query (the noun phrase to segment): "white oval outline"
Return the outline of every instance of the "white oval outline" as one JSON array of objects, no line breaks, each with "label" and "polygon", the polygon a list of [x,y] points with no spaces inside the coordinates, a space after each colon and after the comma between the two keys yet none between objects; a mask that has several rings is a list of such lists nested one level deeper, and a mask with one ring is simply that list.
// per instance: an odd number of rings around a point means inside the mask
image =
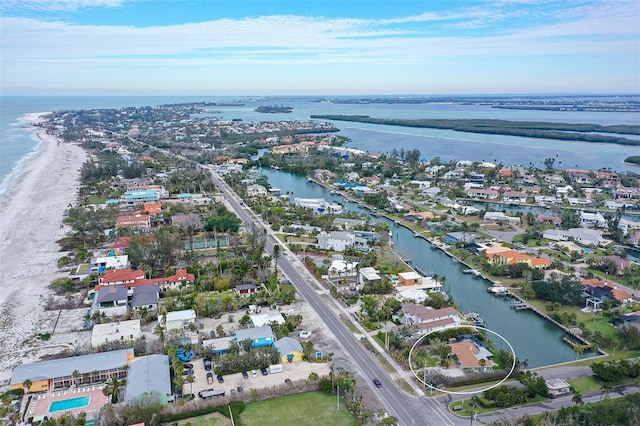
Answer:
[{"label": "white oval outline", "polygon": [[[472,325],[462,324],[461,325],[448,327],[438,330],[434,330],[421,336],[412,346],[408,356],[409,367],[413,375],[417,378],[419,382],[433,390],[454,395],[471,395],[484,392],[494,388],[504,383],[511,375],[515,369],[516,363],[516,354],[511,344],[503,336],[492,330],[482,327]],[[513,363],[509,372],[502,380],[495,384],[479,391],[469,392],[461,392],[449,391],[438,388],[426,383],[421,379],[413,368],[411,361],[412,353],[417,344],[425,337],[429,336],[430,334],[442,331],[451,328],[461,328],[463,327],[473,328],[487,331],[496,335],[502,339],[509,347],[513,355]]]}]

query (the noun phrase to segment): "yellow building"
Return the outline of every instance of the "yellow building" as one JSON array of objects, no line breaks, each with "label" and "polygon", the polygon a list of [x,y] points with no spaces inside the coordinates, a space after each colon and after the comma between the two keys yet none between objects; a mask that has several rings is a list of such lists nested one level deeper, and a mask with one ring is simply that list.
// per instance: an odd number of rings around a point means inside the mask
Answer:
[{"label": "yellow building", "polygon": [[288,337],[283,337],[275,342],[276,347],[280,353],[282,362],[284,363],[291,362],[302,361],[303,357],[303,350],[301,345],[296,339]]}]

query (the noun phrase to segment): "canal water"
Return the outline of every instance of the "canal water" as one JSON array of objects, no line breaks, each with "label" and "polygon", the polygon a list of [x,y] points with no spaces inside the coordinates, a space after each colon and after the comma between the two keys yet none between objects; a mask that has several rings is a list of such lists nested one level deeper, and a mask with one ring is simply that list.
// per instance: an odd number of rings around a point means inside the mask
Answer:
[{"label": "canal water", "polygon": [[[378,221],[383,221],[390,226],[396,251],[404,258],[410,258],[413,264],[423,271],[446,277],[445,289],[451,294],[459,310],[478,312],[487,324],[487,328],[504,337],[513,347],[519,360],[528,360],[528,368],[533,368],[576,360],[576,355],[572,348],[561,340],[565,333],[561,329],[530,311],[517,311],[510,306],[511,299],[492,296],[486,289],[492,284],[487,280],[463,273],[465,266],[457,262],[440,250],[433,248],[428,241],[414,236],[413,232],[384,218],[374,218]],[[272,186],[280,188],[285,193],[289,192],[292,199],[296,197],[307,198],[321,198],[344,205],[350,210],[369,214],[369,211],[314,183],[308,181],[306,177],[268,169],[262,169]],[[497,348],[509,349],[498,337],[491,337]],[[583,353],[580,358],[592,357],[593,353]]]}]

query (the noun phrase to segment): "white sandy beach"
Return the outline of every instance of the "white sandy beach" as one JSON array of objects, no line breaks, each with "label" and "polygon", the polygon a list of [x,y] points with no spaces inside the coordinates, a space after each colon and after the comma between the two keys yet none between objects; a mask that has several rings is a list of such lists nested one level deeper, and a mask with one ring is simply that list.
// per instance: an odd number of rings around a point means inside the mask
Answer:
[{"label": "white sandy beach", "polygon": [[[36,136],[43,141],[37,154],[28,160],[11,187],[0,201],[0,303],[0,385],[6,384],[15,365],[34,360],[48,352],[59,352],[64,349],[65,343],[56,341],[55,337],[44,343],[35,339],[32,344],[24,342],[40,332],[50,332],[58,312],[44,312],[43,306],[49,291],[47,287],[52,280],[62,275],[57,269],[57,261],[62,255],[56,241],[65,235],[61,225],[65,209],[76,200],[80,169],[87,156],[84,150],[77,145],[62,143],[41,129],[35,128]],[[42,113],[28,115],[27,120],[34,123]]]}]

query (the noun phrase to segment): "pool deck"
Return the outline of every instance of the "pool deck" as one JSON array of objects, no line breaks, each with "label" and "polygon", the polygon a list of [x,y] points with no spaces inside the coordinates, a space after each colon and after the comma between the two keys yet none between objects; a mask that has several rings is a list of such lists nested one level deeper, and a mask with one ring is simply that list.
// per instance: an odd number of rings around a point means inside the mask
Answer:
[{"label": "pool deck", "polygon": [[[109,398],[102,393],[102,386],[95,385],[86,387],[73,388],[66,390],[58,390],[41,394],[34,394],[26,417],[32,417],[46,415],[51,418],[55,418],[66,413],[71,413],[75,414],[83,412],[87,412],[87,418],[94,418],[88,413],[97,413],[98,410],[109,401]],[[81,407],[73,409],[54,412],[50,414],[49,409],[52,402],[76,398],[85,396],[90,396],[90,402],[88,406]]]}]

